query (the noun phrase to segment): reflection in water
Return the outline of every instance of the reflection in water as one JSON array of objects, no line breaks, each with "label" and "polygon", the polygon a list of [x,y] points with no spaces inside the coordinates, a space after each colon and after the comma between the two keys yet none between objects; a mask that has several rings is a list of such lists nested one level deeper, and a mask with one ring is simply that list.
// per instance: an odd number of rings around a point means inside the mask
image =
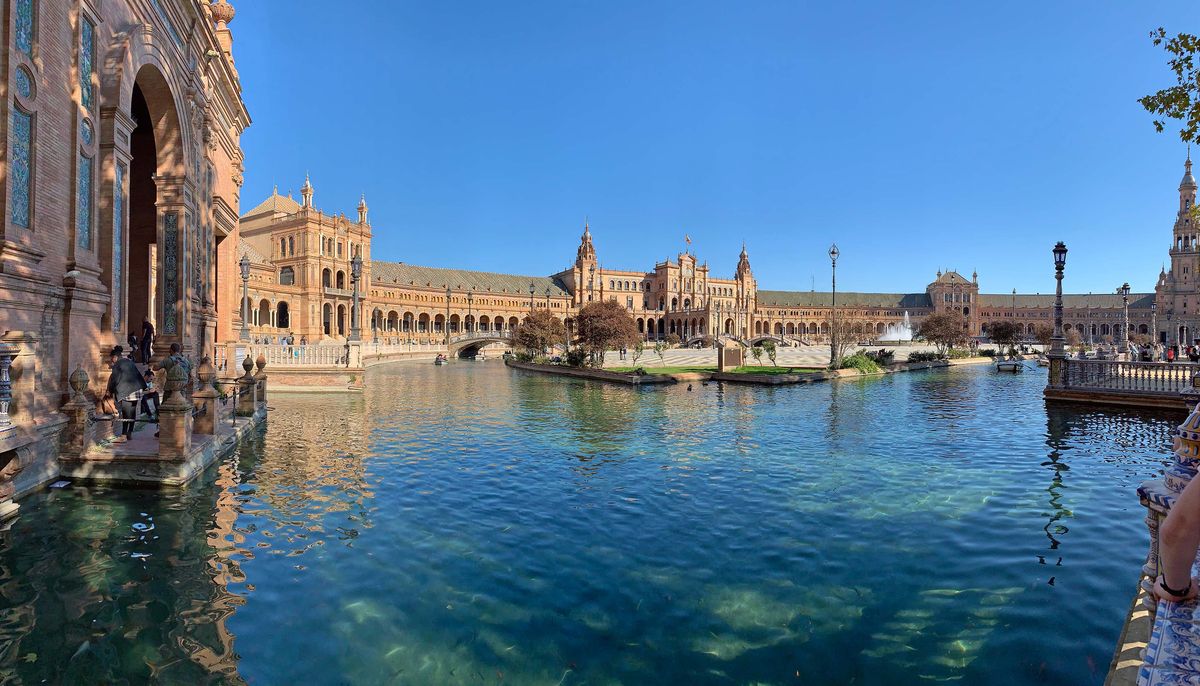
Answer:
[{"label": "reflection in water", "polygon": [[512,372],[498,363],[377,367],[365,395],[280,395],[268,426],[194,487],[181,493],[85,488],[43,492],[28,499],[0,554],[0,682],[45,682],[542,684],[651,683],[907,684],[949,679],[971,684],[1100,683],[1145,547],[1132,487],[1162,466],[1175,417],[1043,405],[1039,375],[1008,376],[967,368],[789,388],[702,385],[642,390]]}]

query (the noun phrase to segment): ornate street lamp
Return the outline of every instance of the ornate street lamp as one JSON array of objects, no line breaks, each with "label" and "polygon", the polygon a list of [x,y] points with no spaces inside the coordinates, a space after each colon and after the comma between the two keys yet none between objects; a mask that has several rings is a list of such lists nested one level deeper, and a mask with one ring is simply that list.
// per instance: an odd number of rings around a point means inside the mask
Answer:
[{"label": "ornate street lamp", "polygon": [[534,302],[535,284],[532,280],[529,285],[530,303],[530,311],[532,312],[534,309]]},{"label": "ornate street lamp", "polygon": [[593,300],[594,295],[595,283],[595,266],[590,264],[589,269],[589,296],[588,298],[589,302]]},{"label": "ornate street lamp", "polygon": [[451,289],[447,284],[445,293],[446,299],[446,315],[444,323],[444,335],[447,348],[449,353],[450,335],[450,310],[451,296],[452,294]]},{"label": "ornate street lamp", "polygon": [[549,310],[551,306],[551,290],[548,285],[545,290],[546,302],[546,308]]},{"label": "ornate street lamp", "polygon": [[362,264],[361,251],[357,251],[351,261],[352,297],[351,326],[349,341],[361,341],[359,309],[359,283],[362,273]]},{"label": "ornate street lamp", "polygon": [[1152,327],[1151,327],[1153,338],[1152,348],[1156,348],[1160,344],[1159,333],[1157,327],[1157,302],[1152,302],[1150,306],[1152,317]]},{"label": "ornate street lamp", "polygon": [[828,254],[831,260],[832,278],[831,309],[831,337],[830,366],[836,368],[838,363],[837,346],[837,322],[836,299],[836,263],[840,253],[835,243],[829,249]]},{"label": "ornate street lamp", "polygon": [[473,291],[473,286],[472,289],[467,292],[468,314],[467,318],[470,323],[470,331],[474,331],[475,326],[472,317]]},{"label": "ornate street lamp", "polygon": [[1056,284],[1056,295],[1054,315],[1054,331],[1052,339],[1051,352],[1047,355],[1052,361],[1053,366],[1057,360],[1057,369],[1051,368],[1051,384],[1058,385],[1058,379],[1055,372],[1061,373],[1061,361],[1065,356],[1065,342],[1063,334],[1062,315],[1062,279],[1068,250],[1064,243],[1059,241],[1052,250],[1054,260]]},{"label": "ornate street lamp", "polygon": [[1172,328],[1173,308],[1168,308],[1166,316],[1168,324],[1168,330],[1169,334],[1167,340],[1168,347],[1175,345],[1176,331]]},{"label": "ornate street lamp", "polygon": [[1119,352],[1124,355],[1128,355],[1129,349],[1129,323],[1128,298],[1130,291],[1130,286],[1126,281],[1122,286],[1118,288],[1118,292],[1122,295],[1123,303],[1123,335],[1119,347]]},{"label": "ornate street lamp", "polygon": [[243,282],[242,313],[242,324],[239,337],[242,342],[249,342],[248,281],[250,274],[250,262],[247,255],[243,255],[239,262],[240,274]]}]

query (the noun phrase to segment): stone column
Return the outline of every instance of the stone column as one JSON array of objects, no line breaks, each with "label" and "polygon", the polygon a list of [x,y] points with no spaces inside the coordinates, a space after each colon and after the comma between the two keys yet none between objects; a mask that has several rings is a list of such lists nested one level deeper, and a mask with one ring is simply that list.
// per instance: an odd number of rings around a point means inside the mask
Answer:
[{"label": "stone column", "polygon": [[248,355],[243,359],[242,367],[246,373],[238,379],[238,385],[239,393],[236,406],[236,415],[248,417],[253,416],[256,410],[256,391],[257,383],[253,375],[254,363]]},{"label": "stone column", "polygon": [[195,417],[194,432],[198,434],[211,435],[216,432],[218,409],[218,395],[212,384],[215,377],[215,370],[207,356],[202,359],[197,369],[198,387],[192,394],[194,402],[200,405],[200,413]]},{"label": "stone column", "polygon": [[76,369],[69,377],[69,384],[71,391],[71,400],[61,408],[61,412],[67,416],[68,422],[66,429],[60,435],[60,456],[72,458],[83,458],[95,443],[97,429],[92,420],[93,405],[85,395],[90,379],[83,367],[78,365]]},{"label": "stone column", "polygon": [[163,403],[159,410],[159,458],[163,460],[180,461],[186,459],[190,451],[193,427],[192,404],[183,391],[187,384],[187,374],[181,365],[174,365],[167,370],[165,388],[170,394],[170,398]]}]

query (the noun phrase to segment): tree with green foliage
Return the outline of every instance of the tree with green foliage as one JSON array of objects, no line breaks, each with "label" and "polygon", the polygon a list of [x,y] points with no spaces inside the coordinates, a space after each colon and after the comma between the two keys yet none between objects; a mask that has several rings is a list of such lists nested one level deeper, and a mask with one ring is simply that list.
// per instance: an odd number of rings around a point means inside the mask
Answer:
[{"label": "tree with green foliage", "polygon": [[678,345],[682,342],[680,336],[674,333],[668,333],[664,339],[668,345],[673,347]]},{"label": "tree with green foliage", "polygon": [[751,354],[755,360],[758,365],[761,366],[761,360],[763,353],[763,349],[761,345],[755,345],[751,347]]},{"label": "tree with green foliage", "polygon": [[637,331],[636,322],[627,310],[614,301],[604,300],[590,303],[581,309],[576,318],[577,343],[589,353],[597,366],[603,366],[605,350],[626,348],[637,343],[640,337]]},{"label": "tree with green foliage", "polygon": [[1200,69],[1197,64],[1200,54],[1200,38],[1193,34],[1181,33],[1169,37],[1164,28],[1160,27],[1149,34],[1154,46],[1162,46],[1169,55],[1168,64],[1175,77],[1176,84],[1143,97],[1138,100],[1145,110],[1154,115],[1153,125],[1159,133],[1164,131],[1167,118],[1182,122],[1179,134],[1181,140],[1186,143],[1200,143]]},{"label": "tree with green foliage", "polygon": [[1052,341],[1054,331],[1053,326],[1046,324],[1040,324],[1035,327],[1034,333],[1034,337],[1044,348],[1048,349]]},{"label": "tree with green foliage", "polygon": [[962,316],[954,312],[943,312],[933,314],[928,316],[918,324],[916,335],[934,345],[940,358],[944,357],[954,346],[966,343],[968,339],[965,322]]},{"label": "tree with green foliage", "polygon": [[774,341],[770,340],[766,340],[762,342],[762,348],[763,350],[774,367],[777,367],[777,347]]},{"label": "tree with green foliage", "polygon": [[990,340],[997,345],[1001,353],[1007,349],[1009,355],[1015,353],[1013,349],[1022,330],[1020,326],[1014,322],[1006,321],[997,321],[989,324],[987,328],[987,334]]},{"label": "tree with green foliage", "polygon": [[513,342],[515,346],[526,351],[532,355],[544,356],[550,347],[563,341],[566,335],[566,330],[562,321],[546,309],[541,309],[531,312],[517,327],[513,333]]},{"label": "tree with green foliage", "polygon": [[654,353],[656,354],[660,362],[660,366],[665,366],[664,352],[669,348],[667,344],[664,340],[660,339],[655,341],[653,348]]},{"label": "tree with green foliage", "polygon": [[636,369],[639,360],[645,352],[645,342],[640,338],[632,348],[631,355],[633,365]]}]

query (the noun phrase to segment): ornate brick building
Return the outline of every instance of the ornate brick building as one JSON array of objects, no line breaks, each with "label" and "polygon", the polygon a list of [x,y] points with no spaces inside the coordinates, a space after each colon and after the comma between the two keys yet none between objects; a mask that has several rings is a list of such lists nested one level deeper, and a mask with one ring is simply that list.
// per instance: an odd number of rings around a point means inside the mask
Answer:
[{"label": "ornate brick building", "polygon": [[53,445],[65,421],[59,410],[68,396],[68,378],[77,367],[89,373],[94,389],[107,378],[102,354],[149,318],[157,327],[156,355],[178,342],[192,358],[209,351],[216,340],[229,337],[238,298],[233,282],[217,278],[235,271],[242,159],[239,137],[249,123],[232,54],[232,5],[194,0],[11,0],[3,4],[3,124],[5,163],[0,168],[0,333],[14,347],[12,427],[0,427],[0,469],[31,460],[31,452]]},{"label": "ornate brick building", "polygon": [[[831,292],[759,290],[744,246],[728,278],[686,251],[643,271],[602,267],[589,225],[585,226],[572,266],[549,276],[516,275],[419,266],[373,259],[366,201],[360,198],[355,219],[324,213],[313,206],[313,184],[306,178],[299,201],[275,192],[241,218],[239,252],[252,262],[248,304],[251,335],[260,340],[291,334],[312,342],[349,337],[354,297],[352,259],[362,256],[359,290],[363,339],[435,343],[467,333],[505,335],[533,308],[547,307],[567,320],[591,300],[608,299],[624,305],[648,339],[673,333],[688,341],[722,332],[751,340],[770,336],[795,345],[829,340],[833,298]],[[1053,324],[1053,294],[981,293],[977,273],[969,279],[953,270],[939,271],[923,291],[902,293],[838,292],[838,317],[857,323],[856,335],[866,340],[915,325],[935,311],[961,314],[968,335],[983,338],[991,321],[1015,321],[1030,339],[1038,326]],[[1161,341],[1190,331],[1200,293],[1192,271],[1200,268],[1197,235],[1186,211],[1195,201],[1189,161],[1182,185],[1171,272],[1185,275],[1178,286],[1166,273],[1160,280],[1159,300],[1174,299],[1154,310],[1155,294],[1129,294],[1130,334],[1157,335]],[[1117,293],[1064,295],[1064,328],[1091,342],[1120,340],[1124,324],[1124,298]]]}]

